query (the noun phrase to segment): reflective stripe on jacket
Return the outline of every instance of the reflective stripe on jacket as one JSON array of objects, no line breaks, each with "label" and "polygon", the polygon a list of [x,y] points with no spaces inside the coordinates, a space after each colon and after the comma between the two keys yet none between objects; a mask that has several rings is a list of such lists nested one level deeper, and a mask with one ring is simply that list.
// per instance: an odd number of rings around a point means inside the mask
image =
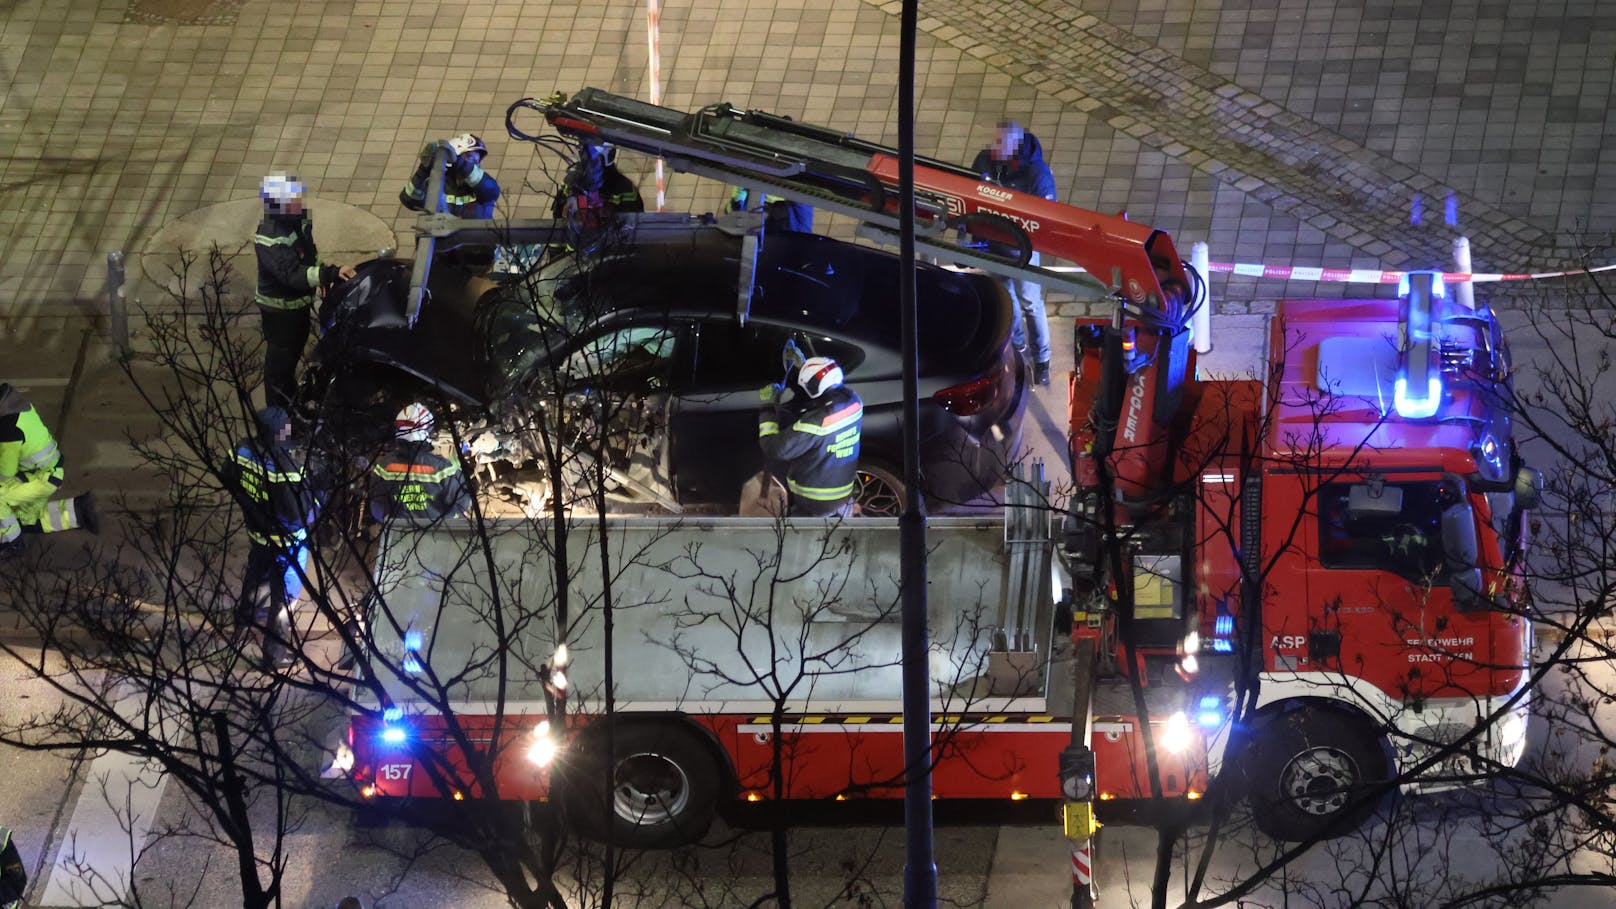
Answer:
[{"label": "reflective stripe on jacket", "polygon": [[766,405],[759,413],[759,443],[766,460],[784,466],[785,483],[790,495],[793,514],[824,515],[836,511],[856,490],[863,406],[857,394],[845,385],[828,390],[816,400],[800,396],[782,405]]},{"label": "reflective stripe on jacket", "polygon": [[369,509],[373,518],[382,524],[402,517],[415,527],[423,527],[445,517],[462,515],[470,509],[470,493],[459,464],[435,453],[427,443],[405,441],[372,467]]},{"label": "reflective stripe on jacket", "polygon": [[8,386],[0,400],[0,479],[19,477],[25,474],[54,471],[60,463],[60,453],[57,444],[36,410],[19,392]]},{"label": "reflective stripe on jacket", "polygon": [[321,264],[313,239],[312,222],[306,212],[299,215],[267,215],[259,226],[254,239],[258,268],[258,281],[255,301],[258,305],[274,309],[295,309],[311,306],[322,280],[334,280],[337,267]]},{"label": "reflective stripe on jacket", "polygon": [[302,539],[306,528],[312,523],[318,512],[321,480],[297,462],[291,450],[283,447],[267,447],[253,437],[239,442],[225,466],[225,479],[238,485],[245,500],[244,517],[249,537],[255,542],[268,545],[287,545]]},{"label": "reflective stripe on jacket", "polygon": [[[447,212],[457,217],[492,219],[501,190],[495,178],[478,164],[472,164],[457,157],[452,160],[445,176],[444,191]],[[431,162],[437,146],[433,144],[423,148],[420,162],[400,194],[400,201],[408,210],[426,211],[426,191],[429,184]]]}]

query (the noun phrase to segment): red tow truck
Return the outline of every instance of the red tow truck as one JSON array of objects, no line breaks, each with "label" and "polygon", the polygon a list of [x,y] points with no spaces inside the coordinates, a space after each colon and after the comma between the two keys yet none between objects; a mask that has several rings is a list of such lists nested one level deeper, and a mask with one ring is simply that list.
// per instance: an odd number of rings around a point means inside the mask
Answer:
[{"label": "red tow truck", "polygon": [[[1113,319],[1078,321],[1069,387],[1070,497],[1057,501],[1037,476],[1011,481],[1005,518],[937,517],[929,522],[937,797],[1060,798],[1083,885],[1096,805],[1145,799],[1193,802],[1223,777],[1253,803],[1258,826],[1290,841],[1341,832],[1371,810],[1387,785],[1427,791],[1520,759],[1526,738],[1531,631],[1514,580],[1541,477],[1520,462],[1510,430],[1508,346],[1491,311],[1455,304],[1433,274],[1413,274],[1397,300],[1284,302],[1272,318],[1264,375],[1220,380],[1197,375],[1188,324],[1205,293],[1161,230],[1003,189],[958,166],[921,159],[914,168],[921,249],[951,261],[1116,300]],[[444,523],[409,540],[413,559],[448,568],[380,591],[394,620],[372,630],[375,657],[400,670],[350,718],[351,772],[375,798],[443,797],[442,779],[462,780],[456,795],[510,799],[567,797],[574,768],[612,772],[610,805],[580,804],[579,816],[629,846],[687,843],[728,799],[901,796],[896,521],[721,518],[608,517],[618,606],[611,640],[589,607],[562,622],[530,621],[516,644],[496,636],[494,619],[513,602],[539,616],[556,593],[546,571],[523,570],[556,532],[543,522]],[[883,237],[896,228],[894,151],[836,132],[722,104],[688,114],[591,89],[512,105],[509,119],[536,112],[566,138],[662,156],[673,167],[852,216]],[[734,618],[747,614],[721,579],[756,579],[760,563],[779,602],[798,604],[837,588],[835,604],[777,610],[767,633]],[[465,771],[464,747],[495,756],[495,786]],[[602,594],[600,572],[580,571],[570,596],[589,604]],[[498,674],[467,671],[513,645],[522,652]],[[987,254],[972,238],[1010,244],[1020,255]],[[436,218],[433,236],[480,225]],[[1049,269],[1053,257],[1082,265],[1085,275]],[[834,658],[840,670],[813,675],[811,661]],[[465,558],[486,537],[492,558]],[[736,293],[745,300],[748,270],[741,262]],[[600,564],[591,542],[578,565]],[[777,680],[813,677],[798,691]],[[451,727],[481,730],[474,743]]]}]

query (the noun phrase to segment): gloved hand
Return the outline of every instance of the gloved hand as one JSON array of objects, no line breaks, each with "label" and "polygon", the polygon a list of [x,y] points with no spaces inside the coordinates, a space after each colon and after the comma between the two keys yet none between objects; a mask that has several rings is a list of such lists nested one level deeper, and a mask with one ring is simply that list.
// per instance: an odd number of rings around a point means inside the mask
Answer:
[{"label": "gloved hand", "polygon": [[774,383],[759,390],[760,401],[765,405],[765,409],[769,409],[766,405],[783,405],[794,399],[795,390],[792,386],[785,383]]},{"label": "gloved hand", "polygon": [[788,378],[793,377],[807,359],[793,339],[788,339],[785,343],[782,350],[782,362]]}]

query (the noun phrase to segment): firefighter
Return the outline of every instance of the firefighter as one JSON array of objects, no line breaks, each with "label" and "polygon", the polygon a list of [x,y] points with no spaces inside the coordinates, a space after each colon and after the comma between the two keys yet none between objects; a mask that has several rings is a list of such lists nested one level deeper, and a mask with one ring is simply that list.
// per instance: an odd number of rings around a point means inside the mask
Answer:
[{"label": "firefighter", "polygon": [[763,402],[758,419],[759,443],[769,470],[783,476],[789,499],[788,514],[820,516],[849,513],[857,484],[856,472],[860,447],[862,404],[858,395],[843,384],[843,372],[831,357],[812,357],[802,361],[791,382],[767,386],[759,392]]},{"label": "firefighter", "polygon": [[373,465],[369,499],[370,514],[384,527],[401,518],[412,528],[423,528],[442,518],[465,515],[471,508],[471,492],[458,463],[433,452],[430,439],[434,425],[434,416],[422,403],[410,403],[398,413],[395,422],[397,444],[388,454]]},{"label": "firefighter", "polygon": [[0,909],[19,909],[28,881],[26,870],[9,828],[0,825]]},{"label": "firefighter", "polygon": [[399,199],[409,211],[427,211],[426,195],[435,151],[444,146],[450,151],[444,187],[445,202],[448,213],[460,218],[487,219],[494,217],[495,205],[501,194],[497,180],[480,166],[488,151],[486,144],[474,134],[468,132],[423,147],[417,169],[401,191]]},{"label": "firefighter", "polygon": [[599,209],[608,214],[645,212],[644,201],[636,186],[616,165],[617,149],[609,144],[595,145],[586,143],[581,146],[580,159],[568,168],[563,180],[563,185],[552,206],[552,217],[559,219],[571,213],[575,215]]},{"label": "firefighter", "polygon": [[57,444],[30,402],[9,384],[0,383],[0,558],[17,557],[25,550],[22,532],[55,532],[83,527],[94,533],[98,527],[90,493],[67,499],[52,499],[64,481],[64,469]]},{"label": "firefighter", "polygon": [[[1051,200],[1056,199],[1056,185],[1039,140],[1018,123],[1006,120],[999,123],[994,143],[977,154],[972,167],[984,180],[1020,192]],[[1003,281],[1013,303],[1012,342],[1024,353],[1030,352],[1034,362],[1034,382],[1047,387],[1050,380],[1051,343],[1041,285],[1032,281],[1009,278]],[[987,251],[1000,255],[1013,255],[1015,251],[1002,245],[989,243]],[[1027,263],[1032,266],[1039,265],[1039,254],[1034,250]]]},{"label": "firefighter", "polygon": [[255,627],[264,632],[263,657],[266,664],[284,668],[294,660],[289,648],[291,607],[300,594],[308,551],[308,531],[319,511],[323,474],[316,465],[302,461],[291,445],[291,422],[285,409],[267,406],[255,414],[255,433],[237,443],[222,471],[227,488],[238,492],[250,546],[234,616],[238,628]]},{"label": "firefighter", "polygon": [[735,186],[726,205],[726,211],[761,211],[764,216],[765,231],[778,231],[782,230],[809,233],[813,231],[814,208],[806,203],[789,201],[779,196],[763,195],[761,205],[750,205],[751,193],[746,187]]},{"label": "firefighter", "polygon": [[296,177],[277,173],[264,178],[260,187],[265,213],[254,239],[258,267],[257,300],[265,342],[264,378],[266,406],[291,408],[296,386],[296,367],[308,338],[311,306],[325,285],[355,277],[355,268],[321,263],[313,236],[312,221],[304,205],[304,186]]}]

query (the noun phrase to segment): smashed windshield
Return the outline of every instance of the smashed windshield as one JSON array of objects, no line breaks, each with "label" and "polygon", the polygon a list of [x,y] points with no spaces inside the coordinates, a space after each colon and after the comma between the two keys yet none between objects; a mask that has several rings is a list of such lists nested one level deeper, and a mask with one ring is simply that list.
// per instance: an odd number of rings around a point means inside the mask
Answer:
[{"label": "smashed windshield", "polygon": [[570,256],[554,261],[516,282],[489,291],[478,309],[490,388],[504,397],[517,383],[564,349],[578,331],[599,316],[599,296],[586,292],[591,270],[581,268],[577,258]]}]

